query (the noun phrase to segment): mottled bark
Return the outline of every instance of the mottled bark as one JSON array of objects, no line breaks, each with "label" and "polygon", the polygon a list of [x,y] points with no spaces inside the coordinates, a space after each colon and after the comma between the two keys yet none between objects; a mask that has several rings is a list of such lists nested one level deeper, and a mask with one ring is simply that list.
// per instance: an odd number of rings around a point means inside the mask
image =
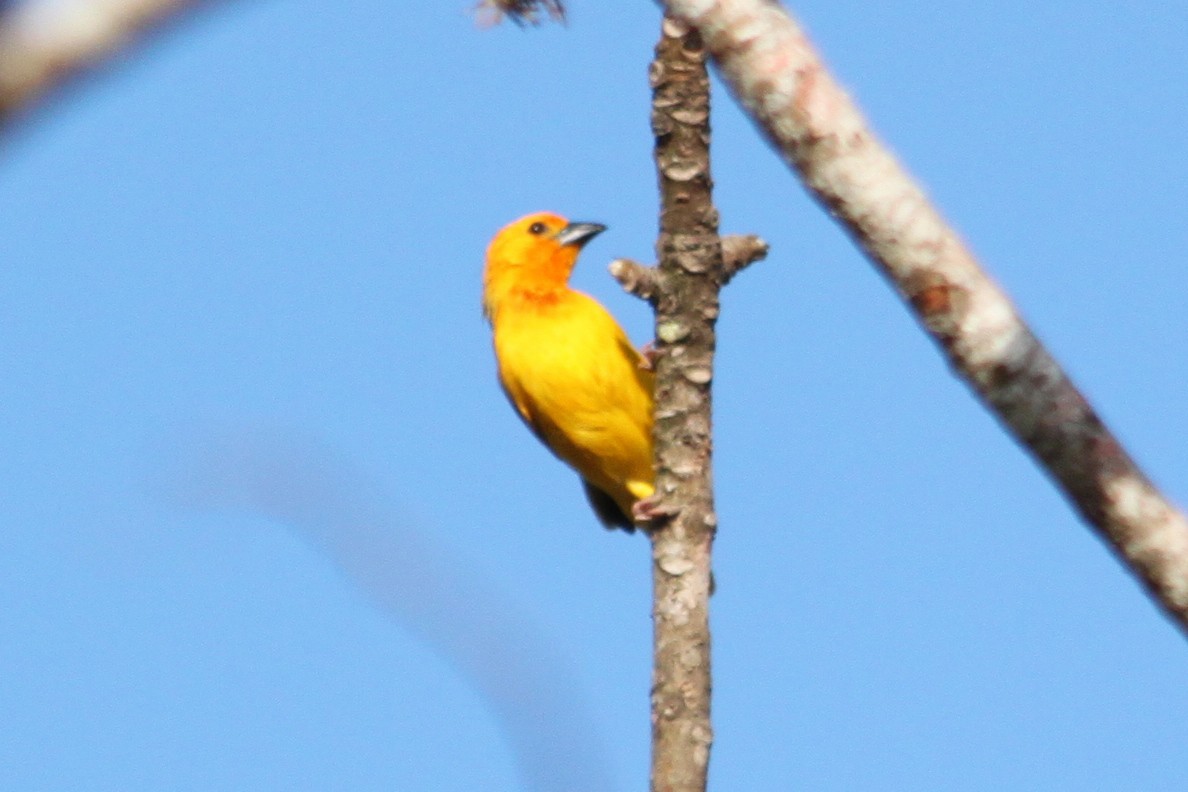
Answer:
[{"label": "mottled bark", "polygon": [[[747,266],[766,257],[768,250],[768,244],[756,235],[729,235],[721,237],[722,261],[722,286],[736,274]],[[655,305],[659,280],[658,270],[628,259],[618,259],[610,263],[610,273],[618,280],[625,290]]]},{"label": "mottled bark", "polygon": [[612,272],[628,290],[649,300],[656,310],[656,413],[655,436],[656,493],[643,510],[656,515],[649,528],[653,558],[654,600],[654,664],[652,698],[653,734],[651,788],[657,792],[701,792],[705,789],[712,733],[710,718],[711,676],[708,606],[711,589],[711,547],[716,527],[711,476],[711,386],[719,289],[731,275],[766,252],[766,246],[754,237],[731,238],[729,264],[725,261],[713,202],[709,158],[709,84],[700,36],[672,20],[665,20],[650,73],[653,96],[652,121],[661,197],[658,269],[626,261],[614,262]]},{"label": "mottled bark", "polygon": [[1182,630],[1188,630],[1188,521],[1144,476],[1067,375],[1022,320],[1004,292],[982,270],[972,254],[869,127],[865,118],[830,74],[802,30],[779,4],[768,0],[664,0],[669,11],[699,30],[726,83],[769,141],[894,286],[959,373],[1012,434],[1039,461],[1089,524],[1110,544]]},{"label": "mottled bark", "polygon": [[718,299],[717,271],[722,262],[717,213],[712,203],[709,157],[709,88],[700,38],[666,19],[649,75],[653,89],[652,121],[661,195],[660,231],[657,246],[660,282],[656,297],[656,486],[655,506],[659,512],[673,515],[652,529],[654,649],[651,788],[656,792],[691,792],[705,790],[712,731],[710,716],[711,678],[708,608],[711,580],[711,546],[716,525],[711,478],[711,384]]}]

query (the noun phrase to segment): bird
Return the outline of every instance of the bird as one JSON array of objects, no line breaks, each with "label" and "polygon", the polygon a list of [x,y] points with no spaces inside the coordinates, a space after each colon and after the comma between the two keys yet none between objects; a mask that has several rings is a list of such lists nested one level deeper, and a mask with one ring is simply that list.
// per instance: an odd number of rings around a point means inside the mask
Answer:
[{"label": "bird", "polygon": [[648,359],[635,347],[614,317],[594,298],[569,286],[569,279],[582,247],[607,228],[599,223],[571,222],[558,214],[543,212],[526,215],[499,230],[488,246],[483,277],[483,312],[491,326],[500,385],[517,414],[549,450],[578,473],[590,505],[605,528],[631,531],[646,517],[637,508],[654,494],[652,443],[654,377]]}]

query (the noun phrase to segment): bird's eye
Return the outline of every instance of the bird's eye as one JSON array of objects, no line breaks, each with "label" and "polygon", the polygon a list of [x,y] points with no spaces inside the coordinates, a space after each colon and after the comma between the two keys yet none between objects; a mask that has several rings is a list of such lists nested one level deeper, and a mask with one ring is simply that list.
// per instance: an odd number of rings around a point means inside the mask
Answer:
[{"label": "bird's eye", "polygon": [[543,234],[546,230],[546,224],[539,222],[534,222],[529,228],[529,233],[536,235]]}]

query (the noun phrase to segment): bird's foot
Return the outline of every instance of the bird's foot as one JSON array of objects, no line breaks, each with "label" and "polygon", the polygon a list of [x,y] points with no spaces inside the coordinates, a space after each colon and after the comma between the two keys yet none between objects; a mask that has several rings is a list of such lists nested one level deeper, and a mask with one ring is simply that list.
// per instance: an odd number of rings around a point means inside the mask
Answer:
[{"label": "bird's foot", "polygon": [[634,522],[639,526],[646,529],[653,528],[672,519],[680,512],[679,508],[663,503],[655,494],[637,501],[632,505],[631,516]]},{"label": "bird's foot", "polygon": [[663,353],[657,349],[654,341],[649,341],[639,350],[642,357],[638,367],[647,371],[654,371],[656,362]]}]

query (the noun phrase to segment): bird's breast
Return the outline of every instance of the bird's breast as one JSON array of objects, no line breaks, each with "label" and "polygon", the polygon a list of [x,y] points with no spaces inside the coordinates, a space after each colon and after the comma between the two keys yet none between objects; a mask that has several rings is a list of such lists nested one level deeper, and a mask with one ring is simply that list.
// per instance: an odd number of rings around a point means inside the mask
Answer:
[{"label": "bird's breast", "polygon": [[586,295],[571,291],[547,300],[534,296],[509,305],[514,310],[501,310],[494,325],[495,348],[504,385],[512,392],[523,392],[535,401],[544,401],[571,411],[602,410],[619,399],[612,395],[634,377],[635,361],[628,358],[629,344],[624,346],[625,337],[616,322],[604,308]]}]

